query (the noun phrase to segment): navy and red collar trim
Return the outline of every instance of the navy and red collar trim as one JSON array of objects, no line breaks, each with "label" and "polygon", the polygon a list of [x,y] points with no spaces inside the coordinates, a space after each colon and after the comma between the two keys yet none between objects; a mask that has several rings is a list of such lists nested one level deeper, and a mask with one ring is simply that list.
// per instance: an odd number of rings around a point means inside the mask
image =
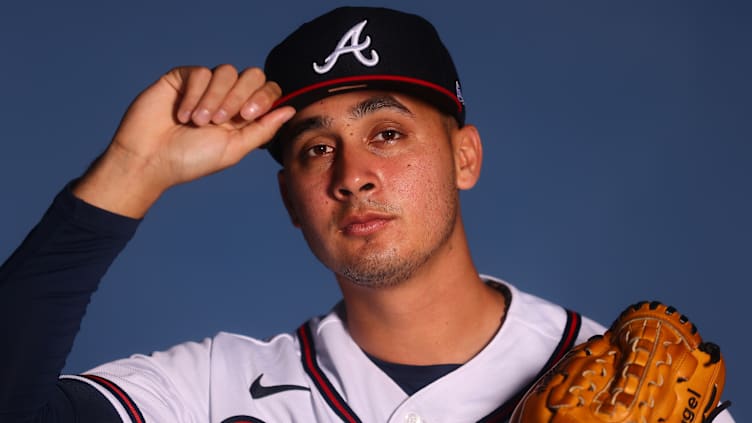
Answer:
[{"label": "navy and red collar trim", "polygon": [[545,364],[531,382],[511,398],[487,416],[477,422],[480,423],[505,422],[510,418],[515,408],[535,382],[540,378],[552,367],[574,346],[580,331],[582,319],[580,314],[566,308],[567,320],[559,343]]},{"label": "navy and red collar trim", "polygon": [[[331,408],[345,423],[361,423],[360,419],[338,392],[319,366],[315,349],[314,341],[309,321],[300,326],[297,332],[301,347],[301,359],[304,369],[311,378],[319,391]],[[503,422],[509,418],[517,405],[529,388],[555,364],[574,346],[580,331],[582,319],[580,314],[567,309],[567,320],[560,341],[543,367],[530,384],[522,389],[514,396],[487,416],[481,419],[478,423]]]},{"label": "navy and red collar trim", "polygon": [[309,323],[307,322],[300,327],[297,332],[300,341],[302,354],[301,359],[304,368],[326,401],[332,409],[344,422],[351,423],[361,423],[361,421],[337,391],[319,366],[316,356],[314,342]]}]

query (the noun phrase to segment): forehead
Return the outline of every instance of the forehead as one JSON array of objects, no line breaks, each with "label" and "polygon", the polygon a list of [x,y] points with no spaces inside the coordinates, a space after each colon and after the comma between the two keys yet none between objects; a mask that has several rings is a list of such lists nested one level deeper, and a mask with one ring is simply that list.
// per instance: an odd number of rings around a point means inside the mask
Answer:
[{"label": "forehead", "polygon": [[357,120],[379,111],[388,111],[400,113],[410,117],[418,117],[428,114],[440,114],[438,109],[419,99],[407,94],[389,91],[358,90],[329,96],[319,100],[299,110],[291,121],[292,124],[313,117],[322,117],[328,119],[344,119]]}]

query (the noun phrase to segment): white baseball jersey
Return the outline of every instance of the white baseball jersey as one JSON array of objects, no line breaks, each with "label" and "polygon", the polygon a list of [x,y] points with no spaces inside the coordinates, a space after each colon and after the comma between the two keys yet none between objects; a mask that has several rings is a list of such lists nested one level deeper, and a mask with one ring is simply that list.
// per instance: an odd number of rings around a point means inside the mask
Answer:
[{"label": "white baseball jersey", "polygon": [[427,422],[431,423],[448,422],[506,421],[517,397],[552,360],[556,360],[569,347],[605,330],[603,326],[561,307],[519,290],[507,283],[484,276],[486,280],[502,283],[508,287],[511,299],[503,325],[486,347],[468,362],[409,396],[362,351],[349,335],[341,318],[341,303],[325,316],[313,319],[301,326],[295,334],[281,334],[264,341],[236,334],[221,333],[200,343],[188,342],[149,356],[137,355],[100,366],[80,376],[64,376],[84,381],[94,386],[114,405],[124,422],[238,423],[319,422]]}]

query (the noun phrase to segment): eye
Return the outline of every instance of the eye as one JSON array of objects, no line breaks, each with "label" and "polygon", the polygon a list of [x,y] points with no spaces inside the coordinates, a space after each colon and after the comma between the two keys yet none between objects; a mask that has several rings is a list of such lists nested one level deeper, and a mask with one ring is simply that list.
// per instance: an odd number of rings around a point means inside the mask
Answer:
[{"label": "eye", "polygon": [[404,136],[402,133],[394,129],[386,129],[377,133],[375,139],[377,141],[389,143],[400,139]]},{"label": "eye", "polygon": [[305,158],[310,158],[321,157],[330,154],[334,151],[334,148],[328,145],[324,144],[318,144],[308,148],[303,151]]}]

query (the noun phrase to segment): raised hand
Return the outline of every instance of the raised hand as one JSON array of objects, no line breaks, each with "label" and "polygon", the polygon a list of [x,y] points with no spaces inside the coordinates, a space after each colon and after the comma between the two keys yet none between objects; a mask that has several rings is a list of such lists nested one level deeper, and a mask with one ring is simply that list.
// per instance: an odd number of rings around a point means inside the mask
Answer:
[{"label": "raised hand", "polygon": [[182,67],[173,69],[140,94],[129,107],[110,145],[74,188],[75,195],[87,202],[115,213],[140,218],[165,190],[175,185],[213,173],[235,164],[251,151],[267,142],[294,113],[293,108],[285,107],[270,111],[271,106],[282,92],[277,84],[267,80],[259,68],[250,68],[238,73],[231,65],[223,65],[212,70],[202,67]]}]

